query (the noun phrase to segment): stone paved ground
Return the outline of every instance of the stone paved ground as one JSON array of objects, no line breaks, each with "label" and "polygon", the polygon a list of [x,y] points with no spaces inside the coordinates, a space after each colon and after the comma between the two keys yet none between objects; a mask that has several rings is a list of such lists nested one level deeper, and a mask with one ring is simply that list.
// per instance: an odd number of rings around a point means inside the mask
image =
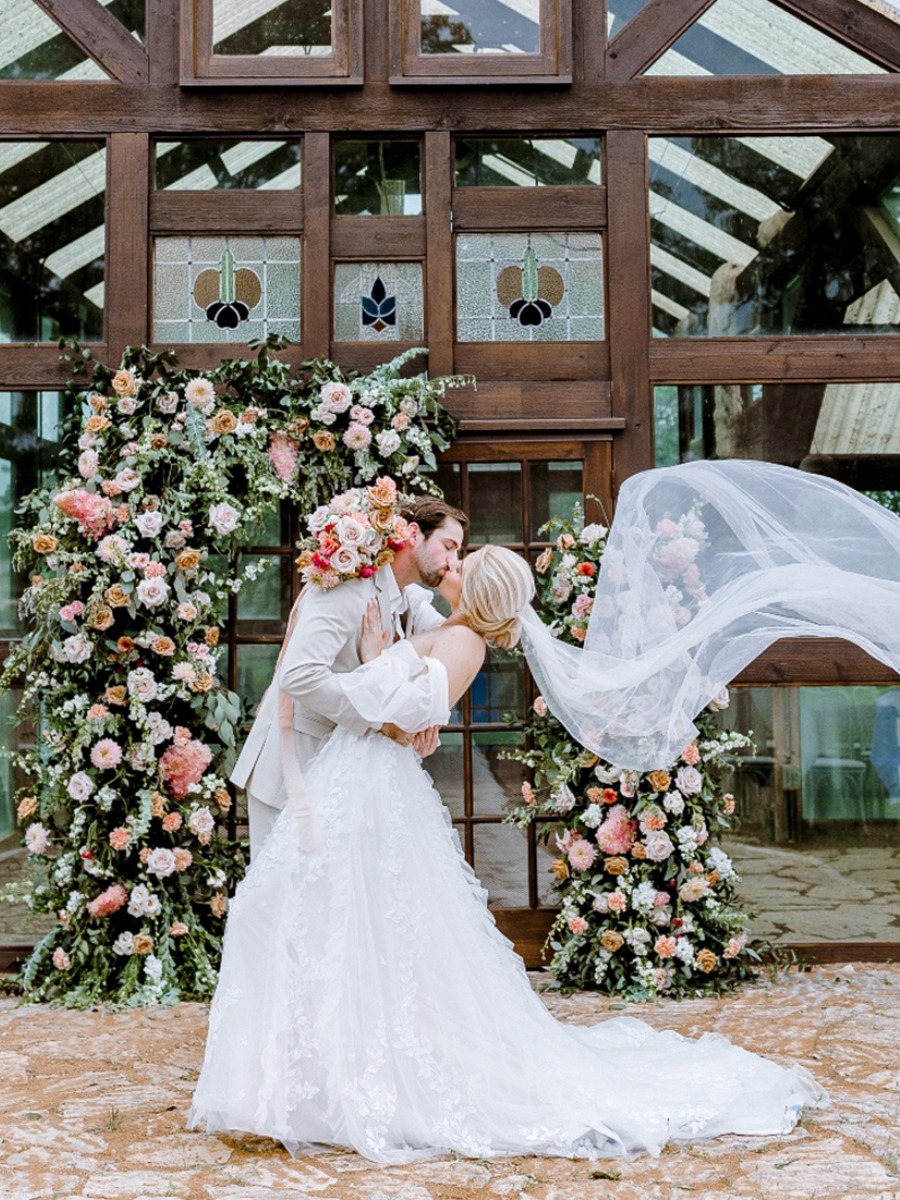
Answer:
[{"label": "stone paved ground", "polygon": [[[730,1137],[668,1149],[658,1160],[644,1158],[621,1165],[532,1158],[483,1161],[444,1159],[402,1168],[378,1168],[351,1153],[335,1152],[296,1161],[267,1139],[214,1137],[184,1130],[185,1114],[201,1059],[206,1023],[206,1006],[187,1003],[166,1011],[145,1010],[110,1014],[70,1012],[0,1000],[0,1200],[163,1200],[539,1200],[763,1200],[900,1200],[900,966],[859,965],[778,975],[729,998],[634,1007],[629,1010],[659,1027],[671,1027],[690,1036],[712,1029],[778,1061],[803,1063],[829,1089],[831,1106],[813,1113],[789,1136],[759,1139]],[[546,998],[550,1007],[563,1020],[589,1025],[620,1006],[593,994]]]}]

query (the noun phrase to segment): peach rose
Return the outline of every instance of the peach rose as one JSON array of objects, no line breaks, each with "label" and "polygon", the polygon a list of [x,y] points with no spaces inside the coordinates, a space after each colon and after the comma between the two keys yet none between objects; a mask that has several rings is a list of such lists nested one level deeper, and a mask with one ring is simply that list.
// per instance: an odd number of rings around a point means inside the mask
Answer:
[{"label": "peach rose", "polygon": [[614,953],[620,949],[624,943],[622,935],[613,930],[607,930],[600,936],[600,943],[602,947],[610,953]]},{"label": "peach rose", "polygon": [[568,865],[564,859],[556,859],[551,865],[551,870],[556,879],[563,880],[569,877],[569,870]]},{"label": "peach rose", "polygon": [[204,636],[204,642],[209,646],[214,647],[218,645],[220,637],[220,631],[217,625],[206,629]]},{"label": "peach rose", "polygon": [[110,832],[109,837],[109,843],[115,851],[124,851],[127,847],[131,839],[131,832],[125,827],[117,827]]},{"label": "peach rose", "polygon": [[606,872],[614,876],[622,875],[628,871],[628,862],[624,857],[618,856],[612,856],[605,859],[603,865]]},{"label": "peach rose", "polygon": [[153,652],[162,656],[173,656],[175,649],[175,644],[172,638],[165,635],[160,635],[151,642],[150,647]]},{"label": "peach rose", "polygon": [[299,571],[305,570],[307,568],[312,564],[313,556],[309,550],[305,550],[295,559],[295,565]]},{"label": "peach rose", "polygon": [[330,432],[320,430],[315,433],[312,440],[317,449],[322,452],[329,452],[333,450],[335,446],[335,440],[333,436]]},{"label": "peach rose", "polygon": [[191,681],[189,686],[192,691],[196,693],[205,693],[211,690],[214,684],[214,680],[212,675],[204,671],[197,674],[196,678]]},{"label": "peach rose", "polygon": [[588,928],[588,922],[581,916],[575,915],[567,919],[567,925],[571,932],[577,936],[584,934]]},{"label": "peach rose", "polygon": [[[165,815],[162,821],[162,827],[165,832],[172,833],[177,831],[182,826],[182,817],[180,813],[176,812],[170,812]],[[176,850],[176,858],[178,852]]]},{"label": "peach rose", "polygon": [[539,555],[535,563],[535,569],[537,573],[542,574],[548,569],[552,561],[553,553],[552,548],[548,547]]},{"label": "peach rose", "polygon": [[89,398],[89,402],[90,406],[95,413],[103,413],[107,406],[107,401],[105,397],[94,392]]},{"label": "peach rose", "polygon": [[17,810],[17,816],[20,821],[26,820],[36,812],[38,807],[35,796],[27,796],[20,801]]},{"label": "peach rose", "polygon": [[391,509],[380,508],[375,510],[370,516],[370,520],[374,529],[381,533],[385,533],[390,532],[393,528],[395,519],[395,515]]},{"label": "peach rose", "polygon": [[230,793],[224,788],[218,788],[214,793],[214,799],[219,808],[224,812],[229,811],[232,803]]},{"label": "peach rose", "polygon": [[684,762],[690,765],[696,765],[700,760],[700,754],[696,743],[692,743],[682,752],[681,757]]},{"label": "peach rose", "polygon": [[641,861],[646,859],[646,848],[642,842],[636,842],[632,847],[630,852],[632,857],[637,860]]},{"label": "peach rose", "polygon": [[131,597],[123,591],[120,584],[115,584],[105,592],[105,598],[109,607],[114,608],[127,607],[131,602]]},{"label": "peach rose", "polygon": [[85,432],[93,435],[101,433],[110,427],[111,421],[104,415],[98,413],[88,418],[84,426]]},{"label": "peach rose", "polygon": [[227,898],[224,894],[218,893],[213,895],[210,901],[210,905],[213,915],[217,917],[222,917],[226,914],[228,903]]},{"label": "peach rose", "polygon": [[147,955],[153,950],[154,942],[151,936],[144,934],[138,934],[134,936],[133,947],[134,953],[141,955]]},{"label": "peach rose", "polygon": [[718,963],[718,959],[715,953],[707,948],[703,948],[696,956],[696,961],[698,965],[704,973],[711,973],[716,967]]},{"label": "peach rose", "polygon": [[115,618],[111,608],[104,605],[97,609],[95,613],[89,618],[87,623],[93,628],[99,631],[104,631],[111,627],[114,622]]},{"label": "peach rose", "polygon": [[238,422],[231,410],[223,409],[217,412],[208,423],[208,427],[210,431],[218,436],[232,434],[237,427]]},{"label": "peach rose", "polygon": [[193,859],[191,851],[183,848],[179,848],[174,850],[175,869],[179,872],[186,870],[191,866]]},{"label": "peach rose", "polygon": [[144,865],[148,862],[151,852],[149,847],[143,847],[139,853],[139,858],[140,862]]},{"label": "peach rose", "polygon": [[131,653],[135,648],[135,643],[131,637],[124,635],[119,637],[116,644],[118,654],[125,655]]},{"label": "peach rose", "polygon": [[47,534],[41,534],[34,537],[32,541],[32,546],[35,553],[42,554],[50,554],[58,547],[58,539],[51,535]]},{"label": "peach rose", "polygon": [[69,969],[71,964],[69,956],[62,947],[57,947],[54,951],[52,958],[53,966],[58,970],[64,971]]},{"label": "peach rose", "polygon": [[120,369],[114,376],[111,382],[111,386],[119,397],[130,397],[134,395],[136,388],[136,378],[133,372],[127,369]]},{"label": "peach rose", "polygon": [[155,818],[160,818],[164,816],[165,812],[166,798],[158,792],[154,792],[151,796],[151,815]]},{"label": "peach rose", "polygon": [[674,957],[677,946],[676,938],[669,936],[660,936],[654,944],[654,950],[659,957],[665,959]]},{"label": "peach rose", "polygon": [[373,504],[381,508],[388,508],[396,501],[396,485],[393,480],[386,476],[377,478],[375,485],[367,487],[367,495]]},{"label": "peach rose", "polygon": [[647,774],[646,778],[653,790],[657,792],[663,792],[668,790],[671,782],[671,777],[667,771],[663,770],[655,770]]},{"label": "peach rose", "polygon": [[127,701],[127,691],[125,685],[114,685],[107,688],[104,694],[104,699],[107,704],[118,705],[125,705]]},{"label": "peach rose", "polygon": [[182,922],[177,922],[170,925],[168,932],[169,936],[174,937],[180,937],[186,935],[189,931],[188,926]]},{"label": "peach rose", "polygon": [[395,554],[393,550],[386,548],[379,552],[374,561],[374,566],[376,570],[380,569],[393,561]]}]

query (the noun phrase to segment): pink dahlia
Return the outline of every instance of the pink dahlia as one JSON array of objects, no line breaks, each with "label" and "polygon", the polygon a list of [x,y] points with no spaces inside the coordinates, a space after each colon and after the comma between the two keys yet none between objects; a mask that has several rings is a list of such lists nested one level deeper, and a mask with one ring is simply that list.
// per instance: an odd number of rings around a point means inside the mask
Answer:
[{"label": "pink dahlia", "polygon": [[102,769],[111,769],[119,765],[122,759],[122,749],[116,741],[110,738],[105,738],[98,741],[93,747],[90,753],[91,762],[96,767]]},{"label": "pink dahlia", "polygon": [[181,745],[174,744],[165,751],[160,760],[160,769],[163,778],[173,794],[180,799],[186,796],[191,785],[199,782],[212,761],[212,753],[206,745],[193,738]]},{"label": "pink dahlia", "polygon": [[582,871],[591,868],[596,858],[596,851],[586,839],[578,837],[569,844],[568,851],[568,858],[571,866],[576,870]]},{"label": "pink dahlia", "polygon": [[128,900],[128,894],[122,884],[113,884],[88,903],[86,907],[89,914],[94,917],[106,917],[124,907]]},{"label": "pink dahlia", "polygon": [[637,823],[629,817],[627,809],[621,803],[610,808],[606,818],[596,831],[596,841],[601,850],[610,855],[619,855],[627,853],[635,843],[637,832]]}]

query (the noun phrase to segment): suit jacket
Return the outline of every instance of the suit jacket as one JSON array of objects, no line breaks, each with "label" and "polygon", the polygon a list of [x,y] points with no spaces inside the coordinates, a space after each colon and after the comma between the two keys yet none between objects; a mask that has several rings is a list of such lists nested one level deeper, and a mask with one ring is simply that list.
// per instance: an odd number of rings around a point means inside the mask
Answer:
[{"label": "suit jacket", "polygon": [[[279,689],[287,692],[293,699],[293,726],[299,765],[304,768],[323,740],[338,724],[362,735],[372,727],[347,700],[337,676],[360,666],[358,648],[363,614],[370,599],[377,599],[385,633],[394,629],[392,602],[398,594],[390,569],[383,569],[368,579],[353,578],[328,591],[309,587],[299,608],[296,622],[277,674],[260,703],[256,717],[231,776],[231,782],[248,790],[262,803],[280,809],[287,802],[282,770],[279,719]],[[408,633],[428,628],[444,620],[430,603],[431,593],[420,585],[411,585],[402,593],[409,610]]]}]

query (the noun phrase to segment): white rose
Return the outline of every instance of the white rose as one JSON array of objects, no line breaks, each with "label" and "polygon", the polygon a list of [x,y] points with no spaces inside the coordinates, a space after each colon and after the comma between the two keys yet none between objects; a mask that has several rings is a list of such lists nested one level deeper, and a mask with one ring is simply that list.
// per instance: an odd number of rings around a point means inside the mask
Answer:
[{"label": "white rose", "polygon": [[728,855],[719,846],[715,846],[709,850],[709,859],[721,879],[724,880],[734,877],[735,873],[732,861]]},{"label": "white rose", "polygon": [[96,550],[97,556],[106,563],[112,563],[124,558],[129,548],[129,543],[119,535],[111,534],[102,538],[98,544]]},{"label": "white rose", "polygon": [[575,805],[576,799],[573,793],[567,784],[564,784],[551,793],[551,800],[556,811],[562,813],[569,812]]},{"label": "white rose", "polygon": [[176,412],[179,404],[179,399],[177,394],[169,392],[158,397],[156,402],[158,410],[164,414],[170,415]]},{"label": "white rose", "polygon": [[343,575],[353,575],[359,567],[359,556],[356,550],[346,546],[340,546],[333,554],[330,561],[332,569]]},{"label": "white rose", "polygon": [[677,939],[675,956],[683,962],[688,965],[692,963],[694,959],[694,949],[691,943],[687,939],[682,937]]},{"label": "white rose", "polygon": [[326,505],[319,505],[307,519],[307,523],[308,527],[313,534],[317,533],[324,529],[328,523],[330,518],[330,508]]},{"label": "white rose", "polygon": [[216,532],[223,536],[234,532],[240,521],[240,514],[233,506],[225,501],[211,507],[209,511],[209,522]]},{"label": "white rose", "polygon": [[115,482],[121,490],[128,492],[139,486],[141,482],[141,476],[132,468],[125,468],[115,476]]},{"label": "white rose", "polygon": [[158,577],[157,578],[143,579],[137,586],[136,593],[140,602],[149,608],[155,608],[165,604],[169,600],[170,586],[164,578]]},{"label": "white rose", "polygon": [[171,875],[176,869],[174,853],[169,848],[158,847],[152,849],[146,863],[146,868],[149,873],[161,878]]},{"label": "white rose", "polygon": [[158,712],[153,712],[148,715],[146,726],[148,732],[154,745],[158,745],[162,742],[172,737],[174,731],[170,723]]},{"label": "white rose", "polygon": [[93,651],[93,643],[80,633],[69,637],[63,643],[63,650],[67,661],[74,664],[84,663],[91,655]]},{"label": "white rose", "polygon": [[195,834],[205,836],[209,835],[214,831],[215,825],[215,821],[209,808],[204,806],[193,811],[190,815],[188,821],[188,826]]},{"label": "white rose", "polygon": [[147,905],[151,895],[148,888],[141,884],[134,887],[130,894],[127,910],[129,914],[135,917],[140,917],[147,914]]},{"label": "white rose", "polygon": [[117,402],[117,410],[124,415],[131,415],[136,411],[137,403],[136,399],[132,397],[121,397]]},{"label": "white rose", "polygon": [[116,955],[127,956],[134,954],[134,934],[130,931],[124,931],[117,937],[112,946],[112,950]]},{"label": "white rose", "polygon": [[709,703],[709,708],[715,712],[722,711],[728,708],[730,704],[730,695],[728,687],[723,687]]},{"label": "white rose", "polygon": [[693,766],[682,766],[676,774],[675,783],[680,792],[687,795],[697,794],[701,792],[702,788],[702,776]]},{"label": "white rose", "polygon": [[127,689],[130,695],[146,704],[155,698],[158,690],[157,683],[153,674],[148,668],[138,668],[128,673],[127,681]]},{"label": "white rose", "polygon": [[162,961],[154,955],[151,954],[146,956],[144,963],[144,972],[152,984],[157,984],[162,980],[163,966]]},{"label": "white rose", "polygon": [[93,449],[85,449],[78,459],[78,470],[80,475],[86,479],[91,479],[97,474],[99,466],[98,454]]},{"label": "white rose", "polygon": [[142,535],[148,538],[154,538],[158,536],[161,531],[163,523],[162,514],[156,511],[151,511],[142,514],[135,518],[135,524]]},{"label": "white rose", "polygon": [[420,457],[417,455],[413,455],[405,460],[401,468],[401,473],[405,475],[413,474],[417,469],[420,463]]},{"label": "white rose", "polygon": [[608,532],[607,527],[596,523],[587,525],[584,527],[579,536],[579,542],[584,545],[589,545],[597,542],[605,538]]},{"label": "white rose", "polygon": [[338,382],[328,382],[321,387],[319,394],[321,406],[334,413],[341,413],[351,406],[352,400],[352,393],[346,385]]},{"label": "white rose", "polygon": [[94,790],[95,785],[89,776],[84,772],[77,772],[70,777],[67,787],[67,791],[71,798],[77,801],[81,801],[87,798]]},{"label": "white rose", "polygon": [[338,523],[337,530],[338,541],[347,547],[360,547],[366,542],[367,530],[357,521],[350,517],[342,517]]},{"label": "white rose", "polygon": [[663,862],[674,852],[675,847],[668,835],[663,831],[657,831],[649,834],[645,840],[645,846],[646,858],[654,862]]},{"label": "white rose", "polygon": [[583,824],[590,828],[597,828],[603,819],[603,810],[598,804],[592,804],[581,814],[581,820]]},{"label": "white rose", "polygon": [[663,805],[666,810],[671,813],[677,815],[684,811],[685,804],[684,800],[680,792],[676,790],[667,793],[663,799]]},{"label": "white rose", "polygon": [[382,432],[377,435],[375,439],[380,453],[383,457],[388,457],[400,448],[401,442],[401,437],[395,430],[391,429]]},{"label": "white rose", "polygon": [[181,549],[186,543],[186,535],[179,530],[171,530],[166,535],[164,542],[165,547],[171,549]]}]

